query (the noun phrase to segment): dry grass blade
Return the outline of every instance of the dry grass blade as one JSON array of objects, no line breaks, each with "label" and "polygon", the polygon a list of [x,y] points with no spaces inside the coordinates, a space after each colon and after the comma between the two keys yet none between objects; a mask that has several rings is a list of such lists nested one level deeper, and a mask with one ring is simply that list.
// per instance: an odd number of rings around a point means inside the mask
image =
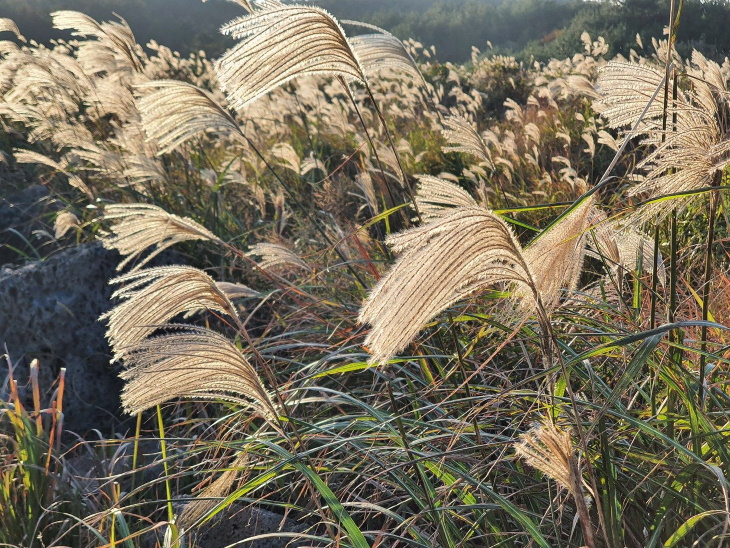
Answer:
[{"label": "dry grass blade", "polygon": [[[372,291],[360,312],[359,322],[372,324],[372,329],[364,343],[372,352],[371,363],[383,363],[408,344],[429,320],[452,304],[487,286],[500,282],[515,282],[527,288],[536,287],[528,268],[523,259],[520,246],[507,224],[488,210],[477,207],[461,208],[430,223],[410,230],[390,238],[388,242],[395,250],[404,252],[388,273]],[[530,295],[526,288],[524,296]]]},{"label": "dry grass blade", "polygon": [[246,453],[240,453],[219,477],[204,489],[198,492],[195,499],[186,504],[180,516],[179,521],[180,526],[186,530],[193,526],[195,523],[207,515],[218,503],[217,499],[228,494],[242,470],[248,464],[248,457]]},{"label": "dry grass blade", "polygon": [[115,204],[106,206],[103,219],[114,222],[110,233],[103,234],[102,243],[108,249],[115,249],[126,258],[118,265],[119,271],[151,246],[156,248],[136,266],[135,270],[140,268],[155,256],[176,243],[193,240],[208,240],[223,244],[215,235],[199,224],[188,218],[183,218],[166,212],[157,206],[145,204]]},{"label": "dry grass blade", "polygon": [[159,154],[168,153],[195,135],[208,131],[229,132],[243,138],[241,130],[233,117],[205,90],[191,84],[179,81],[166,80],[150,82],[137,87],[157,89],[138,100],[138,106],[145,131],[149,139],[156,141],[159,148]]},{"label": "dry grass blade", "polygon": [[224,26],[222,32],[242,41],[222,56],[215,66],[222,88],[227,94],[232,107],[239,110],[256,99],[294,78],[304,75],[336,75],[365,82],[364,72],[344,34],[338,22],[324,10],[317,7],[274,5],[237,19]]},{"label": "dry grass blade", "polygon": [[467,191],[455,184],[438,177],[427,175],[417,175],[416,177],[419,182],[415,198],[417,206],[422,218],[426,221],[432,220],[451,212],[456,207],[475,207],[479,205]]},{"label": "dry grass blade", "polygon": [[271,396],[265,388],[253,367],[234,344],[220,334],[206,329],[186,327],[186,331],[147,339],[139,343],[123,349],[127,369],[119,375],[127,382],[122,393],[122,404],[126,412],[132,415],[176,398],[221,399],[252,408],[269,421],[275,421],[278,415]]},{"label": "dry grass blade", "polygon": [[554,308],[559,302],[564,290],[571,291],[577,286],[582,268],[595,197],[591,196],[576,206],[564,216],[538,235],[524,250],[524,257],[532,272],[546,310]]},{"label": "dry grass blade", "polygon": [[491,154],[485,142],[470,122],[459,116],[449,116],[443,121],[447,129],[443,132],[445,140],[453,145],[443,148],[444,152],[458,152],[473,155],[490,168],[494,169],[494,165],[492,159]]},{"label": "dry grass blade", "polygon": [[217,311],[238,320],[236,309],[228,297],[210,276],[198,269],[186,266],[167,266],[140,270],[114,279],[110,283],[125,285],[113,293],[112,298],[124,299],[121,303],[100,318],[109,320],[107,337],[117,360],[124,357],[122,350],[142,341],[172,319],[181,314],[206,310]]},{"label": "dry grass blade", "polygon": [[311,267],[292,251],[286,247],[282,245],[270,243],[257,243],[245,254],[250,257],[259,257],[257,264],[260,269],[268,272],[275,268],[292,267],[310,271]]}]

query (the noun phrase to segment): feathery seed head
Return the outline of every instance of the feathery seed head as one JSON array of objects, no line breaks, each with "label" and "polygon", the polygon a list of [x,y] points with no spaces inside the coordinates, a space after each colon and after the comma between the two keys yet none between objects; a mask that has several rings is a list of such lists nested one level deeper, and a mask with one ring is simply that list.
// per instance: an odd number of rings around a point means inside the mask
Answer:
[{"label": "feathery seed head", "polygon": [[186,530],[191,528],[197,521],[205,517],[218,503],[217,499],[228,494],[242,470],[248,464],[248,456],[245,452],[241,452],[236,457],[219,477],[204,489],[200,491],[196,494],[196,498],[187,503],[183,509],[178,522],[182,528]]},{"label": "feathery seed head", "polygon": [[218,333],[206,329],[180,326],[184,331],[147,339],[122,349],[127,367],[119,376],[127,382],[122,393],[122,405],[128,414],[135,414],[175,398],[221,399],[254,409],[269,421],[275,421],[278,414],[272,399],[253,367],[234,344]]},{"label": "feathery seed head", "polygon": [[582,268],[585,252],[591,215],[595,201],[595,195],[584,200],[538,235],[524,250],[524,258],[532,272],[546,310],[554,308],[559,302],[564,290],[572,291],[577,286]]},{"label": "feathery seed head", "polygon": [[76,215],[69,211],[64,211],[57,214],[54,224],[54,235],[55,239],[60,239],[71,230],[79,229],[80,221]]},{"label": "feathery seed head", "polygon": [[375,33],[359,35],[348,39],[349,43],[365,74],[369,76],[384,68],[394,68],[419,80],[425,85],[426,83],[416,63],[402,42],[397,38],[382,28],[373,25],[355,21],[345,20],[344,24],[356,26],[375,31]]},{"label": "feathery seed head", "polygon": [[16,23],[12,20],[8,18],[0,18],[0,32],[10,32],[14,34],[21,42],[26,42],[26,40],[21,33]]},{"label": "feathery seed head", "polygon": [[583,497],[582,493],[576,491],[580,481],[576,482],[575,473],[575,452],[569,433],[559,431],[552,423],[545,423],[521,436],[521,441],[514,446],[518,456],[523,459],[531,466],[557,482],[575,497]]},{"label": "feathery seed head", "polygon": [[446,140],[453,145],[443,148],[444,152],[458,152],[472,155],[492,169],[494,169],[494,164],[492,160],[492,156],[486,143],[471,123],[463,117],[454,115],[444,119],[444,124],[447,129],[443,132]]},{"label": "feathery seed head", "polygon": [[185,82],[166,80],[160,80],[138,85],[137,89],[156,89],[138,100],[138,106],[144,128],[149,140],[156,141],[160,154],[168,153],[197,134],[213,130],[232,134],[244,138],[241,130],[233,117],[205,90]]},{"label": "feathery seed head", "polygon": [[238,316],[235,308],[228,296],[214,280],[201,270],[186,266],[166,266],[139,270],[113,279],[109,283],[125,284],[113,293],[112,298],[124,299],[121,303],[100,318],[110,321],[106,336],[115,354],[115,361],[124,357],[123,349],[138,344],[179,314],[188,314],[207,309],[225,314],[237,320]]},{"label": "feathery seed head", "polygon": [[456,207],[475,207],[479,205],[469,193],[459,186],[439,177],[427,175],[417,175],[416,178],[419,182],[415,198],[418,209],[424,221],[430,221],[450,212]]},{"label": "feathery seed head", "polygon": [[[359,323],[370,323],[372,328],[364,343],[372,352],[371,363],[383,363],[407,345],[429,320],[452,304],[490,285],[501,282],[513,282],[528,288],[535,287],[530,271],[522,256],[521,249],[508,225],[490,211],[480,207],[462,207],[444,215],[432,222],[390,237],[387,243],[402,255],[370,294],[360,312]],[[528,299],[531,294],[527,289],[523,293]]]},{"label": "feathery seed head", "polygon": [[[649,108],[639,127],[639,132],[645,136],[641,142],[654,148],[637,166],[645,172],[645,177],[628,191],[631,196],[644,195],[650,199],[667,195],[683,193],[714,185],[716,175],[730,164],[730,143],[725,136],[730,132],[724,112],[727,107],[727,90],[718,66],[699,56],[695,56],[698,67],[690,89],[678,88],[676,99],[672,97],[668,104],[666,116],[670,122],[663,128],[662,121],[664,112],[663,97],[660,93],[649,103],[664,76],[663,71],[651,66],[614,62],[607,64],[599,74],[598,87],[603,98],[594,105],[615,129],[634,125],[648,103]],[[685,206],[696,197],[691,195],[669,200],[659,200],[645,204],[635,214],[635,221],[641,223],[663,217],[675,208]],[[670,78],[669,87],[674,87]]]},{"label": "feathery seed head", "polygon": [[246,255],[250,257],[259,257],[257,263],[258,267],[265,271],[269,271],[273,268],[280,267],[293,267],[305,270],[310,271],[311,267],[292,251],[285,246],[277,244],[263,242],[253,245]]},{"label": "feathery seed head", "polygon": [[146,204],[113,204],[105,207],[103,218],[114,222],[110,233],[103,234],[102,243],[108,249],[115,249],[126,258],[118,266],[119,271],[150,246],[156,246],[154,250],[141,261],[133,270],[140,268],[161,252],[178,242],[194,240],[208,240],[223,244],[215,235],[193,220],[170,214],[157,206]]},{"label": "feathery seed head", "polygon": [[222,56],[215,66],[222,89],[227,93],[232,108],[240,110],[253,101],[294,78],[305,75],[334,75],[365,82],[365,73],[338,22],[327,12],[321,8],[309,6],[274,4],[230,22],[221,29],[223,33],[241,41]]}]

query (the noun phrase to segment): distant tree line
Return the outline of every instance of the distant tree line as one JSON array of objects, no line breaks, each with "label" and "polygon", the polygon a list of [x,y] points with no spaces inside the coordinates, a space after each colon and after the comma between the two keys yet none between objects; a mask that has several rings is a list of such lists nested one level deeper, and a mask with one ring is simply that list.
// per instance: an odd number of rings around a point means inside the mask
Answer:
[{"label": "distant tree line", "polygon": [[[602,35],[611,47],[610,54],[621,53],[627,55],[631,47],[636,49],[636,34],[648,45],[652,37],[660,37],[668,22],[669,0],[614,0],[594,1],[572,0],[311,0],[340,18],[365,21],[382,27],[402,38],[415,38],[427,46],[434,45],[440,61],[463,61],[469,58],[472,45],[483,51],[488,49],[487,42],[491,43],[494,52],[514,55],[523,60],[570,56],[581,49],[580,35],[585,30],[594,38]],[[203,48],[213,57],[232,45],[232,41],[218,33],[220,25],[242,14],[240,7],[223,0],[211,0],[205,4],[198,0],[23,0],[0,0],[0,16],[13,18],[27,37],[43,42],[69,35],[52,30],[48,12],[60,9],[78,10],[105,21],[117,13],[128,21],[140,43],[144,44],[153,39],[184,54]],[[726,0],[685,0],[677,43],[680,53],[686,54],[694,47],[717,60],[730,54],[730,35],[725,28],[730,18],[730,6]]]}]

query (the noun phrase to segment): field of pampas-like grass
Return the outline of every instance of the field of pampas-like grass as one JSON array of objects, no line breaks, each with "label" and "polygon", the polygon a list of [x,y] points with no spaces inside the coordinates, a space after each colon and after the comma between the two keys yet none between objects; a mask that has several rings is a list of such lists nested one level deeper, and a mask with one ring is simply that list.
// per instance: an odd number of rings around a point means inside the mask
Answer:
[{"label": "field of pampas-like grass", "polygon": [[[673,48],[681,11],[673,3],[668,35],[626,57],[608,58],[605,39],[584,34],[574,57],[531,65],[474,50],[470,64],[441,64],[417,41],[401,41],[379,27],[336,18],[321,8],[269,0],[237,0],[242,15],[220,29],[238,43],[214,61],[202,52],[185,58],[154,42],[141,47],[124,19],[102,22],[72,10],[54,12],[53,23],[73,36],[46,46],[25,39],[13,21],[0,19],[0,160],[0,193],[16,191],[1,175],[16,171],[42,181],[62,204],[48,239],[78,246],[97,240],[120,255],[111,310],[100,317],[123,385],[119,415],[131,416],[131,429],[109,436],[63,430],[64,371],[46,409],[31,365],[33,406],[24,405],[13,374],[26,365],[11,363],[0,401],[0,546],[204,547],[201,534],[246,507],[280,515],[282,531],[246,533],[235,546],[255,541],[315,547],[634,547],[638,548],[730,545],[730,368],[727,178],[730,167],[730,63],[719,64],[696,50],[685,60]],[[82,482],[71,464],[82,454],[124,467],[102,466]],[[509,99],[495,110],[488,98],[518,88],[530,91],[525,101]]]}]

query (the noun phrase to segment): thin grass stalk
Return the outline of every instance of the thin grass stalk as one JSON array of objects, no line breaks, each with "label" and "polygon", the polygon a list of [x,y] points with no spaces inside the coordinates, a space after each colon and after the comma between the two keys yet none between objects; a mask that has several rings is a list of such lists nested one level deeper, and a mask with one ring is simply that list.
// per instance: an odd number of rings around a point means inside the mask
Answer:
[{"label": "thin grass stalk", "polygon": [[[548,324],[550,331],[549,336],[552,341],[552,347],[556,349],[555,353],[558,359],[561,372],[565,379],[566,390],[572,407],[576,430],[579,440],[582,454],[586,456],[585,462],[594,495],[594,500],[599,521],[599,526],[606,545],[610,545],[609,540],[610,538],[604,515],[594,468],[588,456],[588,441],[578,411],[577,400],[570,384],[569,372],[562,355],[558,350],[559,346],[551,324]],[[588,548],[597,548],[593,527],[588,508],[584,500],[577,496],[575,498],[576,510],[583,534],[585,543]],[[578,482],[576,493],[581,493],[582,485]],[[581,477],[580,470],[573,470],[579,479]],[[542,304],[538,303],[538,307],[542,309]]]},{"label": "thin grass stalk", "polygon": [[[573,490],[578,494],[574,498],[576,505],[576,509],[584,539],[585,545],[589,548],[594,548],[597,546],[594,534],[592,521],[591,520],[589,510],[584,497],[581,496],[582,490],[581,475],[580,467],[577,462],[571,459],[571,463],[572,472],[571,476],[574,480]],[[608,541],[607,529],[604,532]],[[594,498],[597,500],[599,495],[596,493]]]},{"label": "thin grass stalk", "polygon": [[32,388],[32,392],[37,436],[40,437],[42,434],[42,419],[41,412],[40,393],[38,375],[38,359],[33,359],[30,365],[30,379]]},{"label": "thin grass stalk", "polygon": [[[709,212],[709,221],[707,239],[705,254],[705,261],[704,278],[702,296],[702,320],[706,322],[709,316],[709,311],[710,289],[712,274],[712,264],[713,254],[712,249],[714,241],[715,220],[718,202],[718,198],[717,191],[713,191],[710,199]],[[704,409],[704,391],[705,375],[707,340],[708,329],[705,324],[701,328],[700,346],[702,353],[700,356],[698,376],[698,404],[700,409]],[[722,173],[718,171],[715,177],[715,187],[721,183]]]},{"label": "thin grass stalk", "polygon": [[116,545],[116,526],[117,516],[119,512],[120,487],[118,482],[113,482],[112,486],[112,497],[113,507],[111,511],[111,523],[110,540],[111,548],[114,548]]},{"label": "thin grass stalk", "polygon": [[58,420],[56,423],[56,451],[60,456],[61,452],[61,434],[63,431],[63,396],[66,390],[66,368],[62,367],[58,374],[58,394],[56,397],[56,407],[58,410]]},{"label": "thin grass stalk", "polygon": [[[52,414],[52,424],[49,432],[48,451],[45,466],[46,474],[50,474],[50,468],[53,452],[54,444],[56,447],[56,451],[60,456],[60,441],[62,432],[63,418],[63,399],[65,387],[65,376],[66,368],[61,368],[58,379],[59,385],[51,404]],[[57,460],[56,465],[56,471],[58,471],[59,462]]]},{"label": "thin grass stalk", "polygon": [[[447,313],[451,334],[456,352],[458,364],[466,394],[468,400],[471,401],[471,393],[470,384],[468,380],[468,376],[464,361],[462,350],[458,339],[457,326],[450,311]],[[482,438],[476,414],[472,419],[472,424],[474,429],[475,437],[477,444],[481,446],[482,444]]]},{"label": "thin grass stalk", "polygon": [[[58,419],[57,420],[58,413],[57,408],[57,404],[54,399],[51,404],[51,427],[49,431],[48,452],[46,457],[45,468],[45,472],[47,475],[50,474],[50,469],[53,452],[53,448],[55,437],[55,427],[57,423]],[[15,382],[17,388],[17,381],[13,381]]]},{"label": "thin grass stalk", "polygon": [[387,379],[386,384],[387,389],[396,424],[404,446],[404,450],[416,469],[417,477],[425,496],[428,507],[428,514],[437,525],[437,531],[442,546],[451,546],[450,538],[445,530],[441,513],[435,511],[435,503],[429,489],[429,484],[420,465],[420,461],[413,452],[408,441],[405,429],[400,414],[399,408],[395,399],[391,383],[391,379]]},{"label": "thin grass stalk", "polygon": [[137,413],[135,431],[133,446],[133,450],[131,470],[132,470],[131,487],[131,491],[134,491],[136,482],[136,475],[139,453],[139,445],[142,421],[142,412]]},{"label": "thin grass stalk", "polygon": [[[659,251],[660,229],[659,225],[656,225],[654,232],[653,268],[652,274],[650,320],[650,329],[654,329],[656,326],[656,309],[658,297],[658,273]],[[650,391],[651,416],[656,416],[657,411],[656,394],[652,380],[652,385]]]},{"label": "thin grass stalk", "polygon": [[654,329],[656,326],[656,311],[658,296],[657,290],[659,281],[658,274],[659,251],[660,229],[657,224],[654,231],[653,267],[651,286],[650,322],[649,329]]},{"label": "thin grass stalk", "polygon": [[[393,205],[394,206],[399,205],[398,202],[394,196],[376,147],[371,137],[361,113],[360,109],[347,83],[344,78],[338,76],[338,80],[345,90],[347,95],[351,102],[358,117],[359,122],[362,127],[371,149],[374,155],[385,184],[388,195]],[[401,213],[406,226],[410,226],[410,221],[405,213]]]},{"label": "thin grass stalk", "polygon": [[[65,382],[66,368],[64,367],[60,369],[59,376],[59,385],[56,400],[56,407],[58,415],[55,432],[56,436],[56,451],[60,456],[61,448],[61,437],[62,433],[64,416],[63,415],[63,404],[65,389]],[[56,467],[57,472],[61,462],[57,460]]]},{"label": "thin grass stalk", "polygon": [[[671,217],[670,240],[670,262],[669,305],[667,313],[667,319],[668,323],[674,323],[677,304],[677,280],[678,276],[677,267],[677,213],[676,208],[672,211]],[[676,394],[670,389],[667,400],[666,414],[667,422],[667,436],[674,439],[674,415],[676,404]],[[670,363],[675,364],[676,353],[674,349],[677,342],[677,337],[673,329],[668,336],[670,347]]]},{"label": "thin grass stalk", "polygon": [[[675,207],[672,212],[671,221],[670,252],[670,302],[668,312],[668,323],[674,323],[677,309],[678,253],[677,210]],[[676,366],[677,372],[682,370],[682,351],[676,347],[682,337],[673,329],[668,336],[670,347],[670,363]],[[674,416],[677,402],[677,394],[670,389],[667,401],[667,433],[670,438],[674,438],[675,426]],[[675,67],[672,94],[673,105],[672,124],[672,131],[677,132],[677,113],[676,104],[678,92],[678,83],[677,72]],[[674,38],[674,33],[676,25],[672,23],[669,27],[673,30],[670,39],[670,53]],[[674,9],[674,0],[672,0],[672,9]],[[664,115],[666,119],[666,110]]]},{"label": "thin grass stalk", "polygon": [[382,125],[391,149],[392,150],[402,176],[404,185],[408,194],[417,217],[422,221],[422,218],[419,211],[412,188],[401,162],[400,157],[394,143],[393,139],[383,115],[368,85],[365,86],[365,87],[371,101],[378,117]]},{"label": "thin grass stalk", "polygon": [[638,254],[636,263],[635,274],[633,281],[633,320],[638,324],[640,317],[642,298],[641,300],[642,290],[641,278],[643,274],[643,248],[644,242],[642,241],[639,246]]},{"label": "thin grass stalk", "polygon": [[169,474],[169,468],[167,458],[167,449],[165,435],[164,424],[162,414],[161,407],[158,403],[156,406],[156,412],[158,425],[160,445],[163,462],[163,467],[165,479],[165,485],[167,504],[168,516],[168,520],[171,524],[174,519],[174,511],[172,503],[172,498]]}]

